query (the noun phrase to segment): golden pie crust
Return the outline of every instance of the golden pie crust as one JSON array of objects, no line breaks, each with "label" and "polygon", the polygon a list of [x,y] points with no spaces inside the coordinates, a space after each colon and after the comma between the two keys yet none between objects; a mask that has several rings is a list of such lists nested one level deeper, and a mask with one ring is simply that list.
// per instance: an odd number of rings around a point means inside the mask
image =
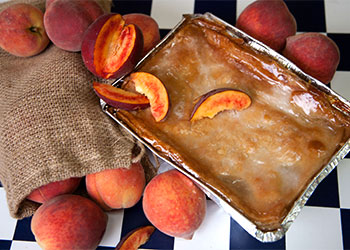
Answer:
[{"label": "golden pie crust", "polygon": [[[137,70],[152,73],[162,81],[168,92],[171,104],[167,119],[162,122],[155,122],[149,110],[129,111],[118,110],[116,116],[156,149],[159,153],[190,173],[213,190],[255,224],[263,231],[273,230],[279,227],[281,222],[302,192],[314,177],[349,137],[349,118],[330,106],[327,96],[269,57],[252,49],[241,39],[227,35],[224,26],[201,18],[197,18],[189,21],[156,53]],[[218,114],[213,119],[205,118],[195,122],[190,122],[190,116],[195,102],[198,97],[216,88],[232,88],[243,91],[251,97],[252,103],[248,109],[241,111],[225,111]]]}]

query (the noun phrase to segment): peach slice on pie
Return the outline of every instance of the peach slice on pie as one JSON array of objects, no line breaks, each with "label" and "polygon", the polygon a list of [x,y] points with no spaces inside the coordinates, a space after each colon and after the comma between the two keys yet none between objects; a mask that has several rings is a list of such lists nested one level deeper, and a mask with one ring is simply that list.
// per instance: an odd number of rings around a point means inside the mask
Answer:
[{"label": "peach slice on pie", "polygon": [[198,100],[196,103],[192,112],[190,120],[193,121],[199,120],[206,117],[212,118],[220,112],[226,110],[235,110],[239,111],[248,108],[251,104],[251,98],[245,93],[241,91],[233,89],[227,88],[221,88],[212,90],[198,98]]}]

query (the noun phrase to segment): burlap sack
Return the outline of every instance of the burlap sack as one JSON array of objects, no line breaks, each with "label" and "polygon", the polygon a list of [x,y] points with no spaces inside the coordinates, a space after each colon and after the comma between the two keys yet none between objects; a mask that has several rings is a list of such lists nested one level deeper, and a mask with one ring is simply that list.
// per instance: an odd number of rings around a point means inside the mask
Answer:
[{"label": "burlap sack", "polygon": [[[0,180],[6,191],[10,215],[16,218],[23,218],[31,215],[39,205],[24,198],[33,190],[48,183],[73,177],[81,177],[87,174],[113,168],[125,167],[130,165],[135,142],[132,137],[122,132],[120,127],[101,111],[99,101],[92,88],[92,83],[95,78],[85,67],[82,61],[80,53],[66,52],[51,44],[48,48],[40,54],[29,58],[21,58],[13,56],[0,49],[0,176]],[[43,9],[46,1],[28,0],[20,2],[28,2]],[[0,11],[6,7],[7,3],[0,6]],[[107,1],[102,0],[105,5]]]}]

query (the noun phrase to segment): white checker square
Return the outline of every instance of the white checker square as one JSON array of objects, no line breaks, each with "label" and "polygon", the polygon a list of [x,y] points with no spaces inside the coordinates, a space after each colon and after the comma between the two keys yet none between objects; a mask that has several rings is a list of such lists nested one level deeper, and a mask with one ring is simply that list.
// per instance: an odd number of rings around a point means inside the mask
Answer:
[{"label": "white checker square", "polygon": [[330,33],[350,33],[350,17],[349,13],[350,7],[350,1],[348,0],[325,0],[325,12],[326,24],[327,32]]},{"label": "white checker square", "polygon": [[203,250],[210,249],[229,249],[230,239],[230,216],[226,213],[212,201],[208,199],[207,204],[207,211],[206,216],[200,227],[196,231],[192,239],[191,240],[187,240],[179,238],[175,238],[174,245],[174,250],[188,250],[199,249]]},{"label": "white checker square", "polygon": [[115,210],[108,212],[107,211],[108,219],[107,227],[101,242],[98,244],[101,246],[114,247],[118,244],[119,240],[120,242],[122,225],[124,214],[124,210],[120,209],[121,210]]},{"label": "white checker square", "polygon": [[32,241],[12,241],[11,248],[9,249],[14,250],[42,250],[42,249],[36,242]]},{"label": "white checker square", "polygon": [[6,194],[4,188],[0,187],[0,220],[1,224],[0,229],[0,239],[5,240],[12,240],[15,231],[17,220],[11,217],[9,213],[9,210],[7,205]]},{"label": "white checker square", "polygon": [[152,0],[151,16],[158,22],[160,29],[172,29],[175,25],[179,23],[182,18],[182,14],[193,14],[194,10],[194,6],[195,0],[179,0],[175,1],[171,0]]},{"label": "white checker square", "polygon": [[254,0],[237,0],[236,15],[237,20],[239,16],[246,7],[252,3],[256,1]]},{"label": "white checker square", "polygon": [[313,207],[304,207],[299,215],[286,233],[286,250],[315,249],[343,249],[341,226],[340,209],[335,208]]},{"label": "white checker square", "polygon": [[350,72],[346,71],[336,71],[336,72],[331,82],[331,88],[340,95],[345,98],[349,100],[350,100],[350,86],[349,82],[350,76]]},{"label": "white checker square", "polygon": [[350,209],[350,181],[349,183],[350,177],[350,159],[343,159],[339,164],[337,167],[338,181],[339,191],[340,207]]}]

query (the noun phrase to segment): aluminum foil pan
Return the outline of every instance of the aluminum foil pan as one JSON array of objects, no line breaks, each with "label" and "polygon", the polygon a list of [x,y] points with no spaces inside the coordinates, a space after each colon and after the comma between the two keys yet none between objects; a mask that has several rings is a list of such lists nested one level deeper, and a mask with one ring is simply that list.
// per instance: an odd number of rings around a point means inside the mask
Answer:
[{"label": "aluminum foil pan", "polygon": [[[347,141],[333,156],[330,160],[319,172],[309,184],[304,191],[296,201],[282,222],[279,228],[273,231],[262,231],[253,222],[248,219],[218,195],[209,187],[200,181],[191,173],[185,169],[180,167],[173,162],[159,154],[159,151],[142,138],[131,129],[122,121],[116,117],[116,110],[110,107],[101,100],[101,106],[103,111],[115,121],[124,128],[151,151],[160,158],[196,182],[199,187],[205,192],[207,196],[215,202],[221,207],[238,223],[251,235],[258,240],[262,242],[273,242],[283,238],[285,234],[318,185],[338,164],[347,154],[350,150],[350,140]],[[254,49],[266,54],[296,74],[307,82],[323,92],[328,96],[332,106],[344,113],[345,115],[350,116],[350,102],[339,95],[319,81],[303,72],[294,64],[270,48],[231,25],[218,18],[210,13],[206,13],[203,15],[199,14],[189,15],[184,15],[184,18],[170,31],[166,37],[141,60],[136,66],[134,71],[136,71],[155,53],[164,46],[181,27],[188,18],[204,17],[209,20],[217,22],[225,26],[228,33],[230,36],[241,38]],[[120,86],[127,74],[113,83],[114,86]]]}]

